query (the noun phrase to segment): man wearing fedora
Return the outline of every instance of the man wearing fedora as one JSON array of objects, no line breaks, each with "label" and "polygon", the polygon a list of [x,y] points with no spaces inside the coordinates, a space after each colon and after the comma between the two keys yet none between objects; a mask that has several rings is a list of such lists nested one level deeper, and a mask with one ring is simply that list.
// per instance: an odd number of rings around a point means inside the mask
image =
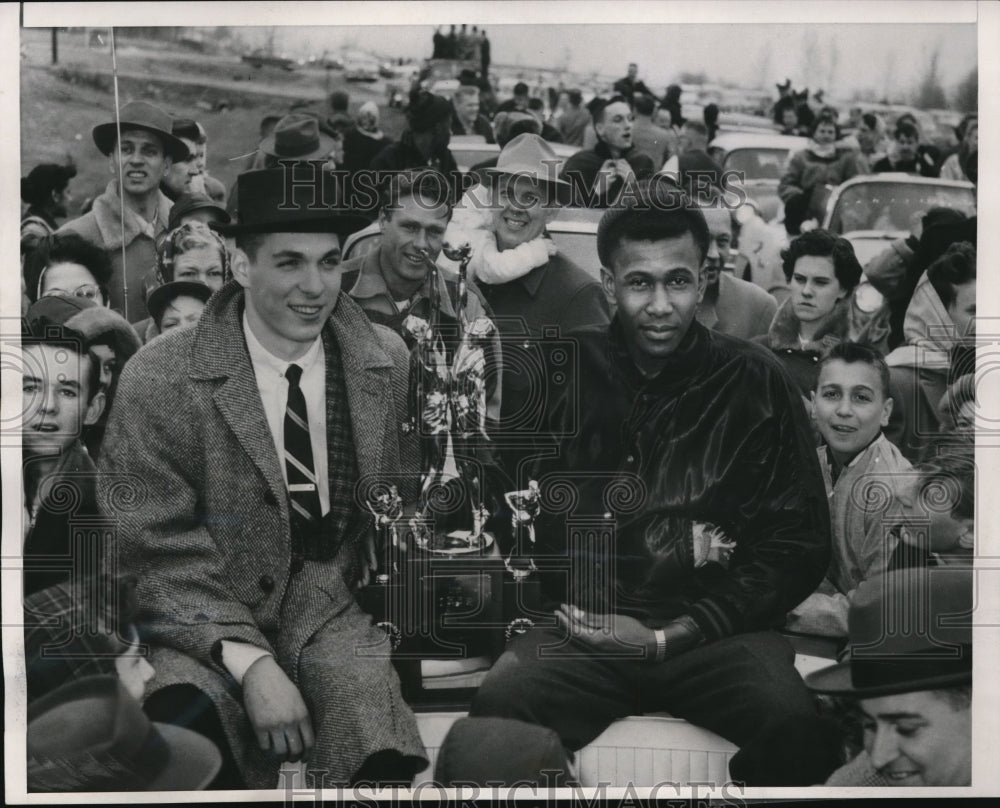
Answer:
[{"label": "man wearing fedora", "polygon": [[974,599],[974,574],[971,569],[955,567],[896,571],[860,584],[849,613],[849,660],[810,674],[805,681],[811,690],[851,702],[860,725],[862,752],[831,775],[825,784],[839,786],[967,786],[971,784],[972,615]]},{"label": "man wearing fedora", "polygon": [[[113,268],[113,276],[110,288],[111,306],[124,314],[130,322],[137,322],[147,317],[142,279],[156,265],[156,239],[166,230],[171,204],[159,189],[174,160],[182,161],[189,158],[189,151],[184,142],[172,134],[173,121],[168,114],[155,105],[142,101],[133,101],[120,108],[119,121],[112,121],[94,126],[93,138],[98,149],[107,156],[112,179],[104,192],[96,198],[90,212],[63,225],[58,232],[74,232],[107,252]],[[120,122],[122,143],[118,144],[118,126]]]},{"label": "man wearing fedora", "polygon": [[212,296],[195,328],[165,335],[147,346],[123,374],[102,457],[102,502],[115,502],[115,481],[138,480],[138,499],[106,514],[116,521],[121,566],[138,575],[141,621],[157,672],[147,711],[173,721],[205,699],[219,721],[212,739],[227,747],[249,788],[274,788],[280,760],[307,758],[317,785],[372,780],[406,782],[427,763],[414,718],[402,698],[385,636],[355,602],[352,591],[371,574],[371,519],[357,486],[415,467],[415,450],[399,438],[407,393],[407,352],[399,336],[371,322],[341,289],[340,240],[366,224],[366,219],[322,201],[336,199],[335,176],[315,171],[312,182],[288,183],[287,168],[245,172],[237,180],[241,203],[237,222],[221,229],[237,241],[232,280]]},{"label": "man wearing fedora", "polygon": [[[325,161],[334,149],[335,144],[334,138],[323,132],[316,116],[305,112],[292,112],[279,119],[271,131],[259,144],[253,168],[274,168],[279,165],[279,161]],[[225,209],[233,216],[238,209],[238,200],[239,182],[237,181],[230,190]]]},{"label": "man wearing fedora", "polygon": [[[542,423],[538,397],[541,390],[543,403],[552,395],[546,386],[543,353],[553,328],[563,335],[574,328],[608,323],[608,307],[599,282],[553,247],[515,262],[479,262],[476,277],[503,339],[504,367],[499,447],[509,474],[513,476],[522,457],[534,446]],[[512,139],[502,150],[495,168],[485,169],[492,182],[487,236],[501,259],[545,234],[546,225],[553,220],[567,200],[569,184],[556,176],[558,161],[550,145],[537,134],[524,133]]]}]

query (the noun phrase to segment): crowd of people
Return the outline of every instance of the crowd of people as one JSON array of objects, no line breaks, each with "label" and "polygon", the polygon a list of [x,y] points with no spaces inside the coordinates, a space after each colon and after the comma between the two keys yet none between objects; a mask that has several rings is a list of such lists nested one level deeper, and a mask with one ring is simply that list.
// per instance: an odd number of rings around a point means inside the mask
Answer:
[{"label": "crowd of people", "polygon": [[[523,84],[495,112],[480,105],[489,54],[485,30],[434,35],[435,57],[482,60],[450,100],[415,86],[398,141],[379,130],[379,107],[334,93],[329,116],[300,109],[262,121],[259,147],[230,190],[206,171],[206,128],[142,100],[130,101],[91,134],[113,177],[82,216],[66,221],[75,168],[42,164],[22,179],[23,533],[29,789],[33,792],[275,787],[281,763],[298,760],[324,784],[408,785],[429,760],[390,658],[389,640],[357,598],[386,569],[372,510],[358,495],[365,480],[390,482],[403,507],[426,514],[430,482],[460,486],[508,559],[522,553],[506,490],[540,494],[525,574],[537,576],[551,620],[509,640],[441,750],[438,780],[542,782],[541,761],[560,783],[573,781],[577,753],[617,718],[664,709],[738,745],[729,773],[746,785],[968,785],[971,781],[971,628],[926,617],[967,614],[973,604],[976,219],[943,207],[924,211],[911,234],[862,267],[848,239],[804,224],[813,214],[813,189],[874,169],[976,179],[977,120],[963,120],[958,151],[946,159],[922,145],[913,122],[899,120],[887,145],[878,119],[862,116],[850,139],[842,137],[836,110],[822,109],[811,121],[783,89],[774,120],[810,130],[810,146],[791,156],[780,187],[787,233],[778,280],[753,277],[748,220],[726,203],[721,169],[710,153],[719,110],[684,121],[675,85],[657,99],[630,64],[627,76],[586,106],[578,89],[559,91],[548,106]],[[566,205],[603,208],[593,250],[599,279],[561,253],[547,230]],[[448,149],[451,134],[480,134],[500,152],[463,175]],[[832,665],[803,679],[793,663],[798,637],[823,638]],[[371,250],[342,260],[347,237],[377,222],[380,235]],[[551,142],[580,147],[561,167]],[[557,508],[559,486],[573,488],[572,504]],[[580,533],[573,520],[610,525]]]}]

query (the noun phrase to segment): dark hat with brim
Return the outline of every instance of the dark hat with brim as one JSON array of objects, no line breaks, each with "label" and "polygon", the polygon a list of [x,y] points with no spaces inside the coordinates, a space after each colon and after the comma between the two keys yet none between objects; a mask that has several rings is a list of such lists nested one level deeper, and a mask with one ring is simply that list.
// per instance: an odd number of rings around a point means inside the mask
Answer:
[{"label": "dark hat with brim", "polygon": [[971,615],[973,604],[973,571],[968,569],[938,567],[900,570],[861,583],[852,600],[848,616],[850,660],[816,671],[806,678],[806,685],[815,692],[857,698],[864,698],[969,685],[972,680],[972,648]]},{"label": "dark hat with brim", "polygon": [[202,282],[181,280],[168,282],[152,289],[147,297],[146,305],[148,311],[154,322],[159,323],[167,306],[175,299],[182,296],[189,296],[207,302],[214,291]]},{"label": "dark hat with brim", "polygon": [[183,194],[175,201],[170,211],[168,223],[168,231],[174,230],[181,222],[182,217],[195,211],[202,210],[212,210],[218,217],[219,223],[228,224],[233,220],[224,207],[205,194],[195,192]]},{"label": "dark hat with brim", "polygon": [[244,172],[237,177],[237,195],[239,202],[236,222],[227,225],[217,224],[211,226],[223,235],[234,236],[242,234],[288,232],[332,232],[343,238],[367,226],[372,220],[351,207],[351,197],[346,175],[325,170],[321,160],[292,162],[273,168]]},{"label": "dark hat with brim", "polygon": [[278,121],[271,134],[260,143],[258,148],[263,153],[274,157],[304,160],[325,159],[335,147],[334,140],[321,132],[319,122],[315,115],[296,111],[285,116]]},{"label": "dark hat with brim", "polygon": [[186,144],[172,134],[173,120],[170,115],[155,105],[142,101],[133,101],[122,107],[119,113],[119,121],[100,124],[94,127],[92,134],[95,144],[103,154],[110,155],[117,140],[119,124],[122,132],[131,129],[140,129],[154,133],[161,139],[166,154],[175,160],[189,159],[190,153]]},{"label": "dark hat with brim", "polygon": [[102,675],[73,680],[29,704],[27,733],[28,787],[30,791],[59,792],[104,791],[184,791],[205,789],[221,768],[221,755],[216,745],[200,734],[184,728],[149,721],[138,702],[127,692],[116,676]]}]

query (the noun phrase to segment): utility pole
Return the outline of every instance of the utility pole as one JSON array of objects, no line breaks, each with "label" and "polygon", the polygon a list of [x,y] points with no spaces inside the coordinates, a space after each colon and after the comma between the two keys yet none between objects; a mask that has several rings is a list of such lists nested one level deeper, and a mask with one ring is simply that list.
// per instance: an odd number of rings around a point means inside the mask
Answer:
[{"label": "utility pole", "polygon": [[52,65],[58,64],[58,29],[54,26],[51,30],[51,57]]}]

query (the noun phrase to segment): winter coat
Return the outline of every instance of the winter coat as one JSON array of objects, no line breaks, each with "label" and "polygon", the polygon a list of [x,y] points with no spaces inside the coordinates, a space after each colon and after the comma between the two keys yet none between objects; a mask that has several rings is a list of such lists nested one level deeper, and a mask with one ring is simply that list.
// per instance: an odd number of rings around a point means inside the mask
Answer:
[{"label": "winter coat", "polygon": [[[122,375],[101,459],[100,498],[116,527],[121,567],[139,576],[140,633],[153,649],[154,691],[173,684],[193,684],[213,700],[236,762],[250,788],[274,788],[278,765],[261,753],[243,708],[239,686],[221,663],[221,640],[240,641],[271,652],[290,679],[302,689],[317,737],[310,764],[329,770],[332,781],[348,780],[369,754],[388,748],[422,758],[424,752],[413,717],[400,695],[398,679],[382,646],[385,636],[355,602],[345,571],[353,568],[371,520],[363,513],[340,538],[340,550],[332,561],[308,561],[294,574],[289,499],[242,329],[244,290],[233,280],[210,299],[196,327],[150,341],[128,364]],[[416,451],[400,431],[407,395],[407,353],[399,337],[371,323],[347,295],[341,297],[322,335],[327,359],[327,424],[334,423],[343,404],[329,368],[333,352],[339,352],[360,482],[415,470]],[[331,453],[331,502],[334,498],[336,459]],[[355,653],[366,646],[374,655]]]},{"label": "winter coat", "polygon": [[861,152],[837,148],[830,157],[819,157],[810,146],[791,155],[779,184],[778,195],[784,204],[804,194],[811,205],[805,218],[815,218],[822,220],[824,212],[818,205],[820,195],[818,191],[825,185],[836,186],[858,175],[868,173],[867,163]]},{"label": "winter coat", "polygon": [[[615,203],[625,186],[625,181],[620,177],[611,182],[606,189],[595,189],[595,183],[599,170],[606,160],[611,159],[609,147],[601,140],[592,150],[580,150],[566,160],[560,173],[560,178],[571,183],[574,201],[572,205],[580,207],[606,208]],[[650,158],[632,147],[623,156],[634,172],[634,179],[638,181],[650,177],[655,169]]]},{"label": "winter coat", "polygon": [[[103,194],[95,198],[92,210],[80,218],[68,222],[59,229],[58,233],[73,232],[105,251],[108,255],[113,269],[110,287],[111,307],[125,314],[125,298],[123,284],[128,281],[127,319],[135,324],[148,316],[145,301],[144,277],[156,267],[156,240],[167,228],[171,203],[161,192],[157,192],[156,216],[152,226],[126,207],[124,219],[124,236],[122,230],[121,205],[117,182],[111,181]],[[123,264],[122,244],[125,244]]]},{"label": "winter coat", "polygon": [[[549,430],[564,437],[558,457],[540,462],[536,478],[541,484],[544,520],[537,530],[555,567],[568,551],[574,569],[592,570],[585,579],[592,583],[590,609],[610,609],[659,626],[684,614],[694,618],[708,641],[782,624],[785,614],[815,589],[828,567],[830,547],[830,517],[810,427],[796,389],[770,353],[755,345],[708,330],[695,321],[658,375],[647,379],[634,367],[617,319],[609,327],[584,329],[570,334],[578,352],[550,414]],[[693,523],[714,523],[735,545],[729,558],[695,565]],[[565,572],[556,572],[552,586],[565,586]]]}]

